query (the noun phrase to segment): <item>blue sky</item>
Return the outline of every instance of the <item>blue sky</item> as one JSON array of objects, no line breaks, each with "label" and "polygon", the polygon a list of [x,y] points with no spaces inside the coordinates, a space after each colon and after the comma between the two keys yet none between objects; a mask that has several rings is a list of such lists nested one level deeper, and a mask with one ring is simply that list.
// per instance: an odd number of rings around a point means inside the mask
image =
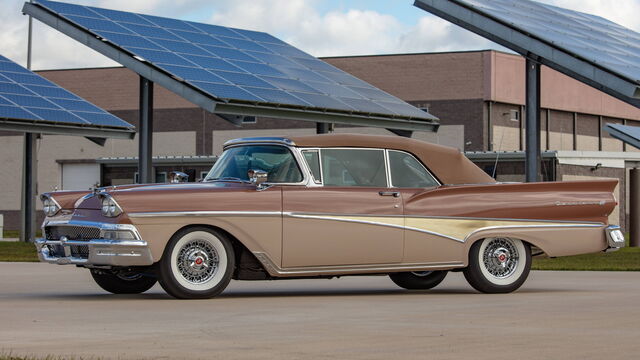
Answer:
[{"label": "blue sky", "polygon": [[[500,47],[482,38],[412,6],[414,0],[68,0],[67,2],[185,19],[268,32],[316,56],[332,56],[474,50]],[[34,69],[48,69],[110,66],[117,65],[99,54],[43,25],[36,22],[34,33]],[[0,53],[24,65],[26,58],[27,17],[21,15],[22,0],[0,0]],[[616,0],[614,7],[611,0],[538,0],[550,4],[599,15],[640,32],[640,0]]]}]

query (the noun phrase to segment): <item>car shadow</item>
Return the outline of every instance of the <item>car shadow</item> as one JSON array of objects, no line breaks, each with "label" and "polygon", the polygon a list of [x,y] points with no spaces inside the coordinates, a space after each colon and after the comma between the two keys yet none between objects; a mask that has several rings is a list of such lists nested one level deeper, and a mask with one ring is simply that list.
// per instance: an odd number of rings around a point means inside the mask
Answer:
[{"label": "car shadow", "polygon": [[[229,289],[215,299],[225,299],[278,298],[313,297],[351,297],[368,296],[383,297],[392,296],[396,297],[417,296],[449,296],[454,295],[475,296],[518,296],[518,294],[570,293],[593,292],[593,289],[584,289],[532,288],[525,288],[509,294],[482,294],[470,288],[457,288],[422,290],[384,289],[335,289],[320,288],[316,289],[263,289],[259,290],[247,289]],[[0,299],[47,300],[88,301],[119,301],[162,300],[177,300],[162,291],[153,291],[141,294],[120,294],[98,293],[84,294],[80,293],[52,294],[35,293],[31,294],[22,293],[18,294],[4,294]]]}]

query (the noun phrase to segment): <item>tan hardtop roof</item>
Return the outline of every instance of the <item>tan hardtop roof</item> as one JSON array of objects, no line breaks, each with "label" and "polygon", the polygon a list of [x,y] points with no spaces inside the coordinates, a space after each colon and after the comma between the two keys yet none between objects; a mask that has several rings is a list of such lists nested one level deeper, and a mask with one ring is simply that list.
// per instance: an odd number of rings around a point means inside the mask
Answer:
[{"label": "tan hardtop roof", "polygon": [[433,144],[414,139],[397,136],[364,135],[356,134],[325,134],[321,135],[286,137],[299,147],[358,147],[381,148],[400,150],[408,152],[420,159],[443,184],[458,184],[491,183],[496,181],[479,168],[468,159],[456,148]]}]

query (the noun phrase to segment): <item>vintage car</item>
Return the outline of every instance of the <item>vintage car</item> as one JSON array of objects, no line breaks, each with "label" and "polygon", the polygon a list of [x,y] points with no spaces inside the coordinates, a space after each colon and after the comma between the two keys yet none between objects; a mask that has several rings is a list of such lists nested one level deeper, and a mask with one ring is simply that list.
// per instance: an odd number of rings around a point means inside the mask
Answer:
[{"label": "vintage car", "polygon": [[232,279],[245,280],[300,278],[329,278],[350,275],[387,275],[399,286],[408,289],[429,289],[439,284],[449,271],[462,271],[473,288],[486,293],[504,293],[519,289],[529,274],[532,255],[563,256],[619,249],[626,242],[618,226],[607,223],[616,203],[613,193],[617,180],[529,183],[498,183],[455,149],[400,137],[353,135],[321,135],[300,137],[246,138],[226,142],[222,154],[202,182],[104,187],[91,192],[53,192],[42,195],[46,217],[43,224],[44,237],[36,242],[41,261],[57,264],[72,264],[88,269],[99,286],[112,293],[142,293],[159,281],[167,293],[178,298],[208,298],[220,294]]}]

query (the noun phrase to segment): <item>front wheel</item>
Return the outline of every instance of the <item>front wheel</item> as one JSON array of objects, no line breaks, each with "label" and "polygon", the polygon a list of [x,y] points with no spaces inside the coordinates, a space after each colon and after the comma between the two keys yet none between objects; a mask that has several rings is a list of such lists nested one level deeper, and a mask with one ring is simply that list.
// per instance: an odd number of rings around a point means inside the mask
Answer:
[{"label": "front wheel", "polygon": [[529,246],[520,240],[508,238],[489,238],[475,242],[472,246],[469,253],[469,266],[464,269],[464,276],[472,287],[481,292],[486,293],[508,293],[517,290],[525,281],[530,271],[531,265],[531,251]]},{"label": "front wheel", "polygon": [[390,279],[397,285],[408,290],[425,290],[433,288],[441,283],[447,275],[448,271],[417,271],[415,272],[406,272],[389,274]]},{"label": "front wheel", "polygon": [[91,269],[91,274],[95,282],[103,289],[114,294],[137,294],[145,292],[155,285],[157,281],[155,277],[146,275],[135,271],[118,271],[114,272],[96,269]]},{"label": "front wheel", "polygon": [[209,228],[198,227],[181,230],[174,235],[169,242],[158,265],[159,281],[164,290],[173,297],[184,299],[195,299],[210,298],[220,294],[230,282],[235,265],[235,258],[232,244],[225,235]]}]

